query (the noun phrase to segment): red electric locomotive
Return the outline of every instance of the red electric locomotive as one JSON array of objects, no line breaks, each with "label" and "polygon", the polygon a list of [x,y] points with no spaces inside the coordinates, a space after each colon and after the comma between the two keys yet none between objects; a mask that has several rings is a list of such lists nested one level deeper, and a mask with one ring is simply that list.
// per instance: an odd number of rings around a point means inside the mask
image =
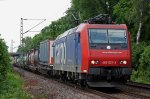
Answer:
[{"label": "red electric locomotive", "polygon": [[[54,42],[54,72],[53,70],[54,75],[61,75],[63,78],[77,81],[84,85],[85,84],[92,87],[112,87],[116,82],[120,82],[124,83],[128,80],[130,79],[131,71],[131,49],[130,38],[130,34],[125,24],[108,24],[109,20],[109,19],[108,15],[100,15],[91,19],[87,20],[87,23],[80,24],[80,25],[74,28],[69,30],[57,37],[57,38]],[[98,22],[102,23],[104,24],[97,24]]]}]

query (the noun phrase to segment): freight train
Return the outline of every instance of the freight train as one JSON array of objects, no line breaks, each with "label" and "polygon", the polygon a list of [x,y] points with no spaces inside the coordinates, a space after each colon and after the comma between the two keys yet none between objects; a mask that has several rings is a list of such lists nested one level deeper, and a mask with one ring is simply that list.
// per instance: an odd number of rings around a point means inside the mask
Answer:
[{"label": "freight train", "polygon": [[[109,17],[105,17],[108,15],[100,15],[86,21],[86,23],[83,23],[78,26],[67,31],[60,35],[54,40],[50,40],[42,41],[39,46],[41,46],[37,49],[34,49],[28,52],[23,54],[23,58],[24,62],[21,63],[23,64],[18,64],[26,68],[36,71],[43,72],[51,76],[58,77],[64,80],[70,80],[78,83],[82,85],[87,85],[91,87],[110,87],[114,86],[119,83],[125,83],[130,79],[131,71],[132,71],[131,64],[131,54],[130,33],[125,24],[108,24],[109,22]],[[100,22],[104,24],[96,24]]]}]

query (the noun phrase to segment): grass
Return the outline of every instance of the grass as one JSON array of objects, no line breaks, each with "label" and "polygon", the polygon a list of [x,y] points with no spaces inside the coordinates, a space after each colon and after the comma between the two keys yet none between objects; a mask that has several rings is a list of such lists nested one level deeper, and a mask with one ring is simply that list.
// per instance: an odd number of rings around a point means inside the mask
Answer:
[{"label": "grass", "polygon": [[16,74],[12,72],[9,72],[7,77],[5,81],[1,82],[0,83],[0,99],[29,99],[29,95],[23,90],[23,80]]},{"label": "grass", "polygon": [[131,77],[131,81],[145,84],[150,84],[150,81],[148,77],[144,76],[139,76],[137,71],[133,70]]}]

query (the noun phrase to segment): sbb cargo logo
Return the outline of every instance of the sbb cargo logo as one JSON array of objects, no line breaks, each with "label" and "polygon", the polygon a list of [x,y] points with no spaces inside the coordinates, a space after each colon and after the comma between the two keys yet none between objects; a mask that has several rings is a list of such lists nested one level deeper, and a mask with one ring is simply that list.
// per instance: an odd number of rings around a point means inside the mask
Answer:
[{"label": "sbb cargo logo", "polygon": [[56,45],[55,50],[55,60],[56,64],[65,64],[66,62],[66,46],[65,42],[63,43],[59,43],[61,44]]}]

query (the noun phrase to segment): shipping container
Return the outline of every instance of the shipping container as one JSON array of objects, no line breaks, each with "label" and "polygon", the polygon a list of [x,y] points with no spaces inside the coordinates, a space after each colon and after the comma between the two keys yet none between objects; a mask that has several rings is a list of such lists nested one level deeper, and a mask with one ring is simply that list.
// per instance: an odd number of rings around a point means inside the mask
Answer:
[{"label": "shipping container", "polygon": [[34,51],[34,64],[38,64],[39,60],[39,51],[40,50],[36,49]]},{"label": "shipping container", "polygon": [[28,61],[29,64],[27,65],[31,65],[32,64],[31,60],[32,61],[31,57],[32,55],[31,56],[32,51],[32,50],[28,52],[28,59],[29,63]]},{"label": "shipping container", "polygon": [[39,55],[39,59],[41,64],[49,65],[53,65],[53,46],[52,48],[53,41],[51,40],[46,40],[41,42],[40,41]]}]

